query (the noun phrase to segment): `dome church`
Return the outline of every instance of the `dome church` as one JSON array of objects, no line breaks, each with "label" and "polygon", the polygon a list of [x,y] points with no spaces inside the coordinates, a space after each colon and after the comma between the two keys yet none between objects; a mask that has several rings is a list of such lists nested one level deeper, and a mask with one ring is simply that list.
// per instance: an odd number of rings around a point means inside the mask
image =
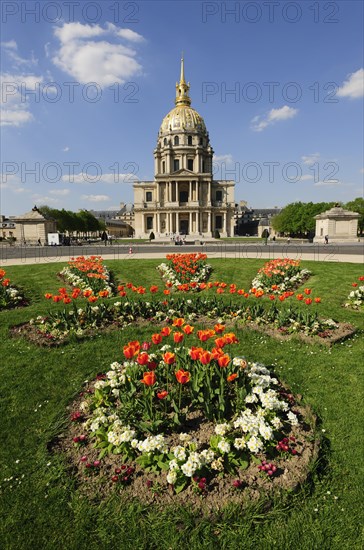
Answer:
[{"label": "dome church", "polygon": [[156,238],[173,235],[188,236],[193,239],[214,237],[217,229],[221,237],[234,236],[234,181],[227,180],[217,181],[213,179],[213,152],[204,120],[198,112],[191,107],[191,99],[189,95],[190,84],[186,82],[184,74],[184,61],[182,57],[180,79],[176,86],[175,106],[163,119],[158,133],[157,144],[154,151],[155,167],[154,181],[138,182],[134,184],[134,221],[135,237],[147,238],[152,231]]}]

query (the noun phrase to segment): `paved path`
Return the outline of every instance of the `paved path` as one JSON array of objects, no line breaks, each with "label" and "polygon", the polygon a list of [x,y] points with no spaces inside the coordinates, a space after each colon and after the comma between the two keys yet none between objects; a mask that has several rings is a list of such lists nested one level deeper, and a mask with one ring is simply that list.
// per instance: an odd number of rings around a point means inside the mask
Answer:
[{"label": "paved path", "polygon": [[357,263],[364,265],[364,243],[343,244],[339,243],[333,243],[328,245],[307,243],[298,244],[292,243],[288,244],[272,243],[266,245],[258,243],[207,243],[203,245],[194,245],[176,246],[157,244],[146,244],[107,246],[96,246],[92,245],[63,247],[15,247],[3,246],[0,250],[0,266],[36,264],[59,262],[67,262],[71,257],[95,255],[101,255],[104,259],[111,260],[154,259],[164,259],[167,253],[182,253],[203,252],[207,254],[209,258],[232,258],[241,259],[246,258],[261,259],[290,258],[316,261]]}]

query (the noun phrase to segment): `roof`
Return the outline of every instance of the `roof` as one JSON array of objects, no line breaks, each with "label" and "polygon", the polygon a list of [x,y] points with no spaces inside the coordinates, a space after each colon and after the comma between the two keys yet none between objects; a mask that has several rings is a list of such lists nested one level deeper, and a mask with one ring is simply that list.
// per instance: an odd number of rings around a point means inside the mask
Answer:
[{"label": "roof", "polygon": [[359,213],[347,210],[339,206],[336,206],[322,213],[315,216],[314,217],[316,220],[328,218],[331,219],[356,219],[360,218],[360,214]]}]

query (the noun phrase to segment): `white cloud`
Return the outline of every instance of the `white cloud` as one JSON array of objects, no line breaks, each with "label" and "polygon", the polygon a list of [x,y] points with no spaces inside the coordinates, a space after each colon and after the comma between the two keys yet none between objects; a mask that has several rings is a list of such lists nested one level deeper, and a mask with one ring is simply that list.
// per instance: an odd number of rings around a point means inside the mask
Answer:
[{"label": "white cloud", "polygon": [[364,168],[361,168],[360,173],[364,174]]},{"label": "white cloud", "polygon": [[342,183],[338,180],[320,180],[313,185],[318,186],[327,186],[342,185]]},{"label": "white cloud", "polygon": [[23,110],[6,110],[2,109],[0,114],[1,118],[1,126],[20,126],[26,123],[31,121],[34,117],[29,111]]},{"label": "white cloud", "polygon": [[92,183],[101,182],[111,184],[121,184],[119,183],[127,184],[131,184],[139,180],[135,174],[129,173],[119,173],[121,174],[110,173],[100,174],[100,175],[81,172],[77,174],[66,174],[62,176],[62,181],[69,183],[89,184]]},{"label": "white cloud", "polygon": [[110,197],[106,195],[82,195],[82,197],[81,198],[87,201],[94,202],[104,202],[110,200]]},{"label": "white cloud", "polygon": [[5,48],[3,49],[13,50],[17,50],[17,44],[15,40],[13,38],[12,40],[5,42],[1,42],[1,47]]},{"label": "white cloud", "polygon": [[[132,77],[140,73],[142,68],[135,58],[137,52],[133,49],[120,43],[121,38],[135,43],[143,40],[142,36],[128,29],[121,29],[112,24],[108,23],[105,29],[98,25],[85,25],[78,23],[66,23],[55,29],[55,34],[61,43],[59,51],[53,57],[54,64],[67,73],[80,83],[96,82],[102,87],[118,83],[124,83]],[[107,37],[110,39],[96,40],[101,37]],[[109,41],[113,38],[114,42]]]},{"label": "white cloud", "polygon": [[251,128],[255,131],[259,132],[263,130],[267,127],[274,124],[279,121],[290,119],[296,116],[298,112],[298,109],[295,109],[286,105],[278,109],[272,109],[264,116],[256,116],[252,119],[251,123]]},{"label": "white cloud", "polygon": [[3,73],[1,76],[1,87],[0,116],[1,120],[0,124],[3,126],[13,126],[18,127],[35,119],[29,110],[29,104],[26,99],[26,92],[36,90],[43,80],[42,76],[15,74]]},{"label": "white cloud", "polygon": [[320,158],[320,153],[314,153],[306,156],[302,156],[301,158],[304,164],[309,166],[315,164]]},{"label": "white cloud", "polygon": [[64,152],[68,152],[70,150],[69,146],[65,146],[62,150]]},{"label": "white cloud", "polygon": [[364,69],[362,68],[355,72],[348,75],[348,78],[338,90],[336,94],[340,97],[359,98],[364,96]]},{"label": "white cloud", "polygon": [[314,176],[309,174],[305,174],[300,177],[300,181],[304,181],[311,180],[315,177]]},{"label": "white cloud", "polygon": [[53,195],[60,196],[65,196],[70,194],[70,190],[68,189],[56,189],[54,190],[50,190],[49,193]]},{"label": "white cloud", "polygon": [[39,62],[34,56],[34,52],[31,52],[31,58],[27,59],[21,57],[18,53],[18,47],[16,41],[12,39],[12,40],[5,42],[1,42],[1,46],[7,56],[14,62],[15,66],[26,65],[35,65]]},{"label": "white cloud", "polygon": [[213,158],[213,162],[220,162],[231,163],[233,162],[233,158],[232,154],[226,154],[224,155],[214,155]]},{"label": "white cloud", "polygon": [[59,200],[55,198],[43,195],[37,194],[33,194],[32,197],[32,199],[38,203],[38,207],[39,205],[52,204],[58,204],[59,202]]}]

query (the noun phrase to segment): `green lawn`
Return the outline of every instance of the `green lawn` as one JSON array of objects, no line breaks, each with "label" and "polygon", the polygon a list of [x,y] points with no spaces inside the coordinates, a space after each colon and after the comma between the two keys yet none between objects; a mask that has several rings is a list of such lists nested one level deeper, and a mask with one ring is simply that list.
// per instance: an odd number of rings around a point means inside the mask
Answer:
[{"label": "green lawn", "polygon": [[[48,449],[51,438],[61,432],[68,418],[66,406],[80,390],[84,381],[93,377],[114,361],[121,359],[122,344],[125,340],[150,335],[148,327],[139,330],[134,327],[53,349],[38,348],[24,340],[9,339],[8,328],[47,311],[52,305],[42,297],[45,292],[55,292],[60,285],[55,276],[60,264],[5,267],[8,278],[24,290],[31,303],[27,308],[0,312],[1,329],[1,399],[0,492],[1,504],[0,547],[6,549],[146,549],[150,550],[225,549],[363,549],[363,489],[364,485],[363,436],[364,417],[363,400],[363,314],[340,307],[351,290],[351,283],[363,274],[361,266],[355,264],[302,262],[313,274],[308,284],[323,301],[319,306],[323,316],[353,323],[361,330],[353,338],[330,349],[317,345],[308,345],[296,340],[283,343],[249,330],[239,331],[240,348],[248,359],[275,366],[277,373],[318,413],[325,446],[310,481],[295,494],[284,495],[269,507],[263,503],[230,508],[211,519],[183,508],[158,509],[124,501],[122,494],[113,494],[108,500],[88,499],[81,495],[62,456],[52,454]],[[145,286],[161,283],[155,268],[159,260],[126,260],[105,262],[119,280]],[[263,260],[212,259],[213,271],[212,280],[232,282],[246,289]]]}]

